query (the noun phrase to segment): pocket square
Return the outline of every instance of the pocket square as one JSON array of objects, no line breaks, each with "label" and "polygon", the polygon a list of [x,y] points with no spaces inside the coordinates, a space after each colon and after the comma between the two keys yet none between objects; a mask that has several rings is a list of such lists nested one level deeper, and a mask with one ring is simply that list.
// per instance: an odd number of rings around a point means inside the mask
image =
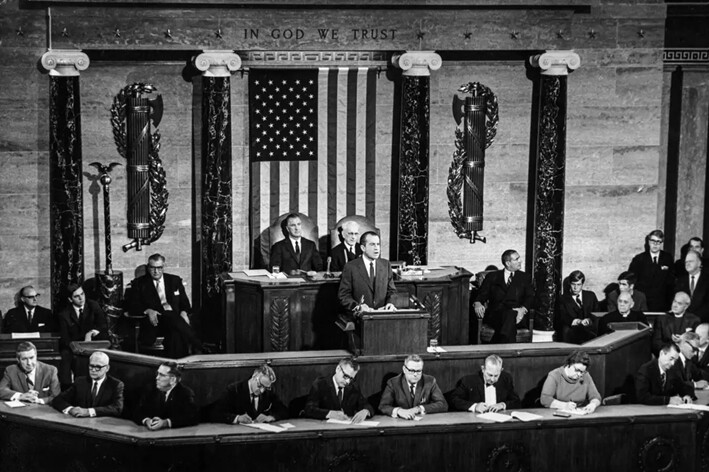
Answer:
[{"label": "pocket square", "polygon": [[38,323],[38,327],[42,327],[46,325],[43,323]]},{"label": "pocket square", "polygon": [[174,295],[179,296],[179,290],[176,290],[174,293]]},{"label": "pocket square", "polygon": [[45,391],[49,391],[50,389],[50,387],[45,387],[41,390]]}]

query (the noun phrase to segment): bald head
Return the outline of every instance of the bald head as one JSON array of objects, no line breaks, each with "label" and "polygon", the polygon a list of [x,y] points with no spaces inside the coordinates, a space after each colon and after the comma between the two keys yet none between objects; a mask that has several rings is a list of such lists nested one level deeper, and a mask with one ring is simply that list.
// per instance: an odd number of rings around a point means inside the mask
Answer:
[{"label": "bald head", "polygon": [[696,276],[701,270],[702,266],[701,257],[699,253],[693,250],[689,250],[685,257],[685,268],[687,272],[690,276]]},{"label": "bald head", "polygon": [[699,338],[699,345],[703,350],[709,343],[709,323],[702,323],[696,327],[695,331]]},{"label": "bald head", "polygon": [[634,301],[631,294],[628,292],[620,292],[619,296],[618,294],[617,305],[618,310],[623,316],[630,312],[634,305]]},{"label": "bald head", "polygon": [[676,316],[683,316],[687,308],[691,302],[691,300],[688,294],[684,292],[677,292],[674,297],[671,308],[671,312]]},{"label": "bald head", "polygon": [[109,363],[109,359],[108,355],[103,352],[95,351],[97,352],[92,353],[89,359],[89,375],[91,379],[97,381],[103,379],[106,375],[110,368]]}]

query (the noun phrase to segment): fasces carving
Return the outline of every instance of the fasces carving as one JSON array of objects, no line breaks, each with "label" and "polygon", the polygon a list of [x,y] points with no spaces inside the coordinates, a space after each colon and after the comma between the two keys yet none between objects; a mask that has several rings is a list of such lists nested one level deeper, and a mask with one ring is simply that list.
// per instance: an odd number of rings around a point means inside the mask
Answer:
[{"label": "fasces carving", "polygon": [[270,305],[271,330],[270,337],[271,347],[273,351],[288,351],[290,327],[290,306],[288,298],[274,298]]}]

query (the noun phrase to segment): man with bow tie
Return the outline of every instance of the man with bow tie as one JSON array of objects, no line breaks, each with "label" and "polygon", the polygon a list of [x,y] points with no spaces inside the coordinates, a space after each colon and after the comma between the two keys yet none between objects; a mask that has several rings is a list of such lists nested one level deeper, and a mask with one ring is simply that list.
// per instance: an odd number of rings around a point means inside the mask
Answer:
[{"label": "man with bow tie", "polygon": [[38,301],[40,294],[35,290],[33,286],[29,285],[22,288],[19,293],[19,305],[9,310],[3,319],[2,328],[2,333],[52,332],[56,331],[56,325],[53,314],[49,309],[39,306]]},{"label": "man with bow tie", "polygon": [[37,350],[32,342],[20,342],[17,347],[16,352],[17,364],[8,366],[4,372],[3,377],[0,381],[0,400],[17,400],[28,403],[45,404],[51,404],[54,397],[60,393],[60,386],[55,367],[37,360]]},{"label": "man with bow tie", "polygon": [[468,411],[477,413],[494,412],[510,409],[520,408],[521,404],[519,397],[515,391],[512,376],[503,370],[503,360],[498,356],[493,354],[487,357],[479,373],[466,376],[460,379],[451,395],[451,403],[454,409],[460,411]]},{"label": "man with bow tie", "polygon": [[348,220],[339,228],[341,236],[342,242],[334,247],[331,252],[332,258],[330,269],[335,272],[342,271],[346,263],[356,259],[362,254],[362,250],[359,244],[359,226],[356,221]]},{"label": "man with bow tie", "polygon": [[52,404],[54,408],[63,413],[75,417],[120,416],[123,409],[123,396],[124,384],[119,380],[107,374],[110,368],[108,355],[103,352],[96,351],[89,357],[89,376],[78,377],[71,387],[55,398]]},{"label": "man with bow tie", "polygon": [[158,335],[164,336],[165,356],[173,358],[185,357],[190,354],[198,354],[202,352],[201,342],[192,326],[189,315],[191,311],[191,305],[186,293],[182,279],[178,276],[165,273],[165,257],[157,253],[148,257],[147,274],[132,281],[128,299],[131,316],[145,316],[141,323],[140,342],[144,345],[152,345]]},{"label": "man with bow tie", "polygon": [[251,377],[247,380],[232,383],[227,386],[226,391],[217,402],[211,414],[211,421],[230,424],[268,423],[287,418],[287,409],[273,390],[276,379],[275,373],[269,365],[263,364],[255,369]]}]

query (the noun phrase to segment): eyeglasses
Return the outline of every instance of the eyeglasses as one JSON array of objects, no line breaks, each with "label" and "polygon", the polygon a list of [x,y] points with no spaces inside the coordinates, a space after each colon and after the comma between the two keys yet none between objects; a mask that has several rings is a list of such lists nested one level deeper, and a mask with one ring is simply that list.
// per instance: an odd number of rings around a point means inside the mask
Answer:
[{"label": "eyeglasses", "polygon": [[154,271],[162,271],[164,270],[164,266],[148,266],[148,269]]},{"label": "eyeglasses", "polygon": [[347,374],[342,367],[339,367],[340,370],[345,380],[349,381],[353,381],[355,377],[353,374],[352,376]]},{"label": "eyeglasses", "polygon": [[572,367],[575,373],[582,375],[586,373],[586,371],[584,368],[583,370],[575,366]]},{"label": "eyeglasses", "polygon": [[656,244],[662,244],[663,242],[662,240],[654,239],[649,239],[649,243]]},{"label": "eyeglasses", "polygon": [[271,390],[271,386],[266,386],[261,383],[260,378],[257,377],[256,380],[256,384],[257,388],[258,388],[265,391],[269,391]]},{"label": "eyeglasses", "polygon": [[102,369],[108,365],[103,365],[89,364],[89,366],[88,366],[90,370],[98,371]]},{"label": "eyeglasses", "polygon": [[412,369],[406,366],[404,366],[405,369],[412,374],[422,374],[423,370],[423,369],[418,370]]},{"label": "eyeglasses", "polygon": [[23,295],[22,298],[31,299],[36,299],[41,296],[39,295],[41,294],[37,294],[33,295]]}]

